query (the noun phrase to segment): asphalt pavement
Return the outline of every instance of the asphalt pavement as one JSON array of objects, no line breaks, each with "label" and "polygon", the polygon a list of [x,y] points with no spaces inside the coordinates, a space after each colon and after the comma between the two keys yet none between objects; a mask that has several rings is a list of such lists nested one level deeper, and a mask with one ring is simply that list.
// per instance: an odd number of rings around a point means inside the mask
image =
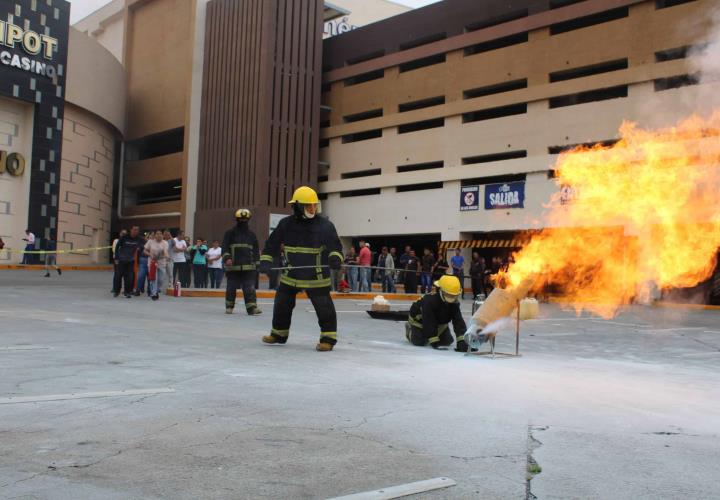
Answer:
[{"label": "asphalt pavement", "polygon": [[[319,325],[308,300],[298,301],[287,346],[264,346],[259,340],[270,328],[272,300],[260,300],[264,315],[249,318],[239,306],[233,315],[225,315],[223,299],[162,297],[155,303],[146,298],[111,298],[109,272],[78,272],[44,278],[41,271],[1,271],[0,286],[0,498],[73,499],[324,499],[447,476],[458,484],[412,498],[548,499],[553,498],[652,499],[708,499],[720,496],[720,312],[633,306],[609,321],[543,304],[540,319],[522,323],[519,358],[495,358],[415,347],[405,342],[402,323],[374,320],[365,313],[370,303],[356,300],[337,300],[339,344],[332,353],[315,353]],[[498,349],[514,350],[514,333],[511,327],[498,335]],[[471,302],[462,305],[469,316]]]}]

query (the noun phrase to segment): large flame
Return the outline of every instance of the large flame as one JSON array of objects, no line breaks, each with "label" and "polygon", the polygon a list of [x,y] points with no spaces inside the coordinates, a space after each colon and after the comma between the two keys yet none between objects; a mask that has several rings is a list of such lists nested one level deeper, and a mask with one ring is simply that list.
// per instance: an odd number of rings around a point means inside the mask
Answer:
[{"label": "large flame", "polygon": [[[646,130],[626,121],[620,129],[620,141],[612,147],[579,148],[561,155],[557,161],[558,184],[565,191],[554,195],[548,207],[544,230],[533,237],[528,245],[514,255],[514,261],[504,278],[510,288],[529,278],[537,278],[534,285],[535,292],[549,283],[579,310],[586,309],[607,317],[613,316],[621,306],[629,303],[651,285],[662,288],[692,286],[708,278],[714,270],[720,241],[720,109],[706,119],[694,115],[669,129]],[[568,185],[574,196],[568,201]]]}]

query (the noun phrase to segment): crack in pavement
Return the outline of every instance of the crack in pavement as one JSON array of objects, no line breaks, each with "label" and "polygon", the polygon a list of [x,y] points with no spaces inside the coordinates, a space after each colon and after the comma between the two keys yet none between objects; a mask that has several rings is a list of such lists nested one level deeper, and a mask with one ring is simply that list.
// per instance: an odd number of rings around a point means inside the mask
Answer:
[{"label": "crack in pavement", "polygon": [[[62,466],[57,466],[51,465],[47,468],[52,471],[55,471],[68,468],[73,468],[77,469],[88,468],[99,464],[111,458],[118,456],[123,453],[123,449],[116,452],[101,458],[95,461],[84,464],[74,464]],[[133,449],[133,447],[124,449],[126,450]]]},{"label": "crack in pavement", "polygon": [[4,488],[10,486],[14,486],[19,483],[31,480],[41,475],[46,474],[46,472],[40,472],[33,474],[33,475],[26,478],[15,481],[11,483],[7,483],[2,485],[0,485],[0,488]]},{"label": "crack in pavement", "polygon": [[691,336],[684,334],[681,333],[680,336],[694,341],[706,347],[710,347],[714,352],[720,352],[720,347],[717,346],[708,342],[703,341],[695,338]]},{"label": "crack in pavement", "polygon": [[542,472],[542,469],[533,456],[533,452],[543,444],[543,443],[534,437],[534,432],[547,430],[550,426],[534,426],[530,423],[527,427],[527,440],[526,463],[526,479],[525,483],[526,487],[525,496],[525,500],[535,500],[538,498],[532,493],[531,486],[531,482],[534,477]]},{"label": "crack in pavement", "polygon": [[79,469],[88,468],[101,463],[109,459],[118,456],[124,451],[122,449],[116,452],[89,463],[83,464],[72,464],[63,466],[47,465],[48,470],[36,473],[28,477],[13,482],[0,485],[0,488],[11,487],[23,482],[29,481],[40,476],[43,476],[62,469],[71,469],[69,468]]}]

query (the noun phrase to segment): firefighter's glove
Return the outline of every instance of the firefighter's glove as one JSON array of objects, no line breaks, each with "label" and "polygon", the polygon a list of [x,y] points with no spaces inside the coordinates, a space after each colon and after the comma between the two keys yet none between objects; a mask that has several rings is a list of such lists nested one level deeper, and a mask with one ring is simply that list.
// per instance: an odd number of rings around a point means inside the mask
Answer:
[{"label": "firefighter's glove", "polygon": [[463,340],[458,340],[456,344],[455,351],[458,352],[467,352],[468,350],[468,344]]},{"label": "firefighter's glove", "polygon": [[331,255],[328,260],[328,262],[330,269],[335,270],[340,270],[342,265],[342,260],[336,255]]},{"label": "firefighter's glove", "polygon": [[270,274],[271,270],[271,263],[270,261],[262,260],[260,263],[259,268],[259,272],[263,274]]}]

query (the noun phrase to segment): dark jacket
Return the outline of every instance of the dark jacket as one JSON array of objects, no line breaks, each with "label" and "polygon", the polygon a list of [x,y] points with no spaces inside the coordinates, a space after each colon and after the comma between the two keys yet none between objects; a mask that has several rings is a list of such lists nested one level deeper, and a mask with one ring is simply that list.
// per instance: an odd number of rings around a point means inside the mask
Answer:
[{"label": "dark jacket", "polygon": [[485,267],[485,262],[483,258],[476,261],[474,259],[471,263],[470,270],[470,274],[471,278],[476,279],[480,279],[484,277]]},{"label": "dark jacket", "polygon": [[299,289],[330,287],[331,283],[328,266],[328,258],[333,255],[343,260],[342,247],[334,225],[326,218],[319,216],[309,219],[299,219],[294,216],[288,216],[280,221],[277,227],[268,238],[261,256],[261,260],[271,262],[280,252],[280,245],[284,244],[285,255],[290,267],[299,267],[310,266],[309,268],[284,270],[279,282]]},{"label": "dark jacket", "polygon": [[125,235],[119,239],[115,252],[115,259],[121,262],[134,262],[136,254],[142,250],[144,246],[144,240],[140,235],[134,238],[129,235]]},{"label": "dark jacket", "polygon": [[408,322],[413,326],[420,329],[425,337],[431,345],[438,341],[439,335],[447,328],[449,323],[452,322],[454,332],[457,340],[464,340],[464,334],[466,330],[466,324],[462,316],[459,302],[452,303],[448,303],[443,300],[438,292],[434,292],[424,296],[413,303],[410,309],[410,316]]},{"label": "dark jacket", "polygon": [[258,241],[256,235],[249,228],[247,222],[240,222],[234,228],[227,231],[224,236],[222,244],[223,254],[222,258],[223,262],[229,259],[233,262],[230,266],[225,266],[226,271],[252,271],[256,269],[260,259],[260,254]]},{"label": "dark jacket", "polygon": [[447,273],[448,268],[450,267],[448,263],[444,258],[440,258],[436,263],[433,273],[433,278],[438,279]]},{"label": "dark jacket", "polygon": [[435,258],[431,255],[424,255],[422,256],[421,267],[423,272],[425,272],[430,273],[435,263]]}]

